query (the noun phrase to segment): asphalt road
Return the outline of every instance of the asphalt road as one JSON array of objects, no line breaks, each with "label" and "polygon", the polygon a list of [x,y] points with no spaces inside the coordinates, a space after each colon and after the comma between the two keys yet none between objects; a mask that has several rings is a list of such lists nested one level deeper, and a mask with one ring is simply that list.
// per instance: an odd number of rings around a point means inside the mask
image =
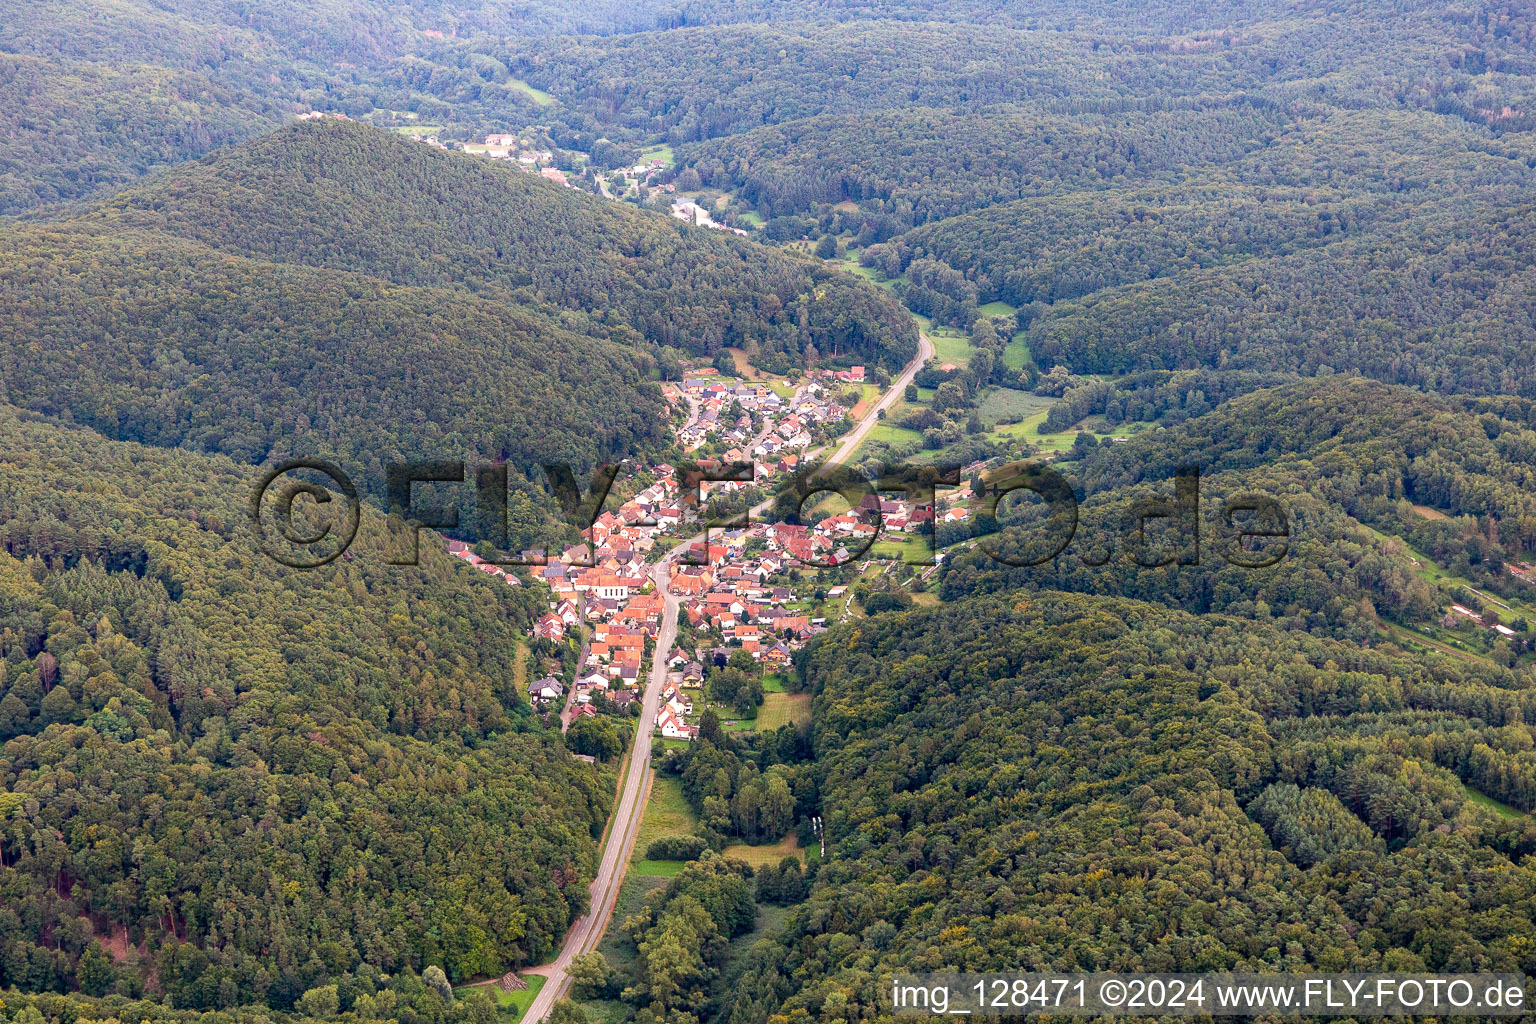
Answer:
[{"label": "asphalt road", "polygon": [[[556,960],[535,970],[548,979],[523,1018],[523,1024],[538,1024],[571,987],[567,969],[574,957],[597,948],[613,911],[643,813],[642,796],[649,780],[654,724],[667,671],[667,662],[676,636],[680,600],[669,591],[669,565],[694,543],[704,539],[703,533],[679,542],[664,558],[652,567],[652,578],[659,592],[664,595],[664,610],[623,787],[617,801],[596,877],[591,886],[590,911],[574,923]],[[827,464],[839,463],[848,457],[877,421],[881,410],[889,408],[934,350],[927,336],[920,333],[918,352],[881,399],[840,442]],[[770,499],[751,510],[757,515],[772,504]]]},{"label": "asphalt road", "polygon": [[879,413],[893,405],[901,396],[906,386],[912,382],[916,373],[927,359],[933,356],[934,348],[926,334],[919,332],[919,343],[917,357],[906,366],[879,401],[842,440],[825,464],[826,468],[841,463],[847,459],[879,420]]}]

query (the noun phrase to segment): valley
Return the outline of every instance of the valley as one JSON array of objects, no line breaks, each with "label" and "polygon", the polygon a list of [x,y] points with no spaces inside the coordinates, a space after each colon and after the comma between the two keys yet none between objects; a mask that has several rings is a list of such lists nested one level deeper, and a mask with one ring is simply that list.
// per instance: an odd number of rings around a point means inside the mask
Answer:
[{"label": "valley", "polygon": [[[0,1024],[888,1024],[895,977],[931,973],[1374,975],[1536,975],[1536,9],[1525,0],[1195,3],[1049,0],[594,0],[0,0]],[[347,537],[329,561],[281,558],[291,548]]]}]

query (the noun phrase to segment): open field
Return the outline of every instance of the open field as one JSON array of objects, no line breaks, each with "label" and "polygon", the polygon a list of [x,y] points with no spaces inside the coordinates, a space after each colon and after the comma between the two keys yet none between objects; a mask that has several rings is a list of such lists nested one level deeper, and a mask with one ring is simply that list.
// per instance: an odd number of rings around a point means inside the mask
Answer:
[{"label": "open field", "polygon": [[1015,333],[1003,350],[1002,359],[1004,365],[1013,370],[1022,370],[1029,357],[1029,351],[1025,331]]},{"label": "open field", "polygon": [[809,724],[811,715],[811,695],[803,693],[796,694],[784,693],[766,693],[764,702],[759,711],[756,722],[756,727],[759,732],[771,732],[787,724],[803,727]]},{"label": "open field", "polygon": [[1076,435],[1075,431],[1067,431],[1057,434],[1040,434],[1037,429],[1044,421],[1048,412],[1048,408],[1042,409],[1018,423],[997,427],[994,432],[1024,439],[1044,451],[1059,453],[1069,450]]},{"label": "open field", "polygon": [[760,845],[736,844],[726,847],[722,852],[723,856],[740,860],[756,868],[779,864],[786,856],[794,856],[804,862],[804,851],[800,846],[796,835],[792,832],[776,843]]},{"label": "open field", "polygon": [[1024,419],[1047,411],[1055,403],[1055,399],[1026,392],[1000,388],[995,388],[985,393],[977,407],[977,415],[989,429],[995,428],[1000,420],[1011,419]]},{"label": "open field", "polygon": [[866,441],[877,441],[895,445],[901,445],[921,442],[923,436],[918,431],[898,426],[889,422],[889,418],[874,425],[866,436]]},{"label": "open field", "polygon": [[631,869],[635,876],[645,878],[663,878],[674,877],[682,872],[684,865],[684,861],[674,860],[662,860],[640,859],[632,862]]},{"label": "open field", "polygon": [[768,377],[751,364],[745,352],[739,348],[727,348],[733,359],[738,376],[747,381],[755,382],[760,381],[765,381]]},{"label": "open field", "polygon": [[658,869],[649,871],[641,870],[643,864],[656,865],[668,862],[646,862],[645,854],[650,842],[666,836],[690,835],[697,821],[696,816],[684,797],[680,781],[675,777],[657,772],[654,777],[634,846],[631,862],[640,874],[673,874],[677,872]]},{"label": "open field", "polygon": [[641,162],[648,162],[652,160],[659,160],[665,168],[671,169],[675,164],[675,156],[671,146],[662,144],[643,150],[640,158]]},{"label": "open field", "polygon": [[968,338],[963,332],[953,328],[937,325],[922,317],[918,317],[934,346],[936,362],[941,366],[952,364],[959,366],[967,366],[972,349]]},{"label": "open field", "polygon": [[1513,820],[1527,817],[1527,813],[1497,800],[1464,783],[1462,784],[1469,802],[1492,811],[1501,817]]},{"label": "open field", "polygon": [[517,79],[512,79],[507,83],[516,91],[528,97],[541,106],[547,106],[556,103],[554,97],[524,81]]},{"label": "open field", "polygon": [[868,553],[869,557],[893,559],[899,561],[904,561],[909,557],[921,557],[921,552],[915,549],[912,543],[914,539],[902,534],[893,536],[884,536],[875,542]]},{"label": "open field", "polygon": [[477,988],[487,992],[492,996],[501,1012],[503,1021],[512,1022],[520,1019],[547,980],[543,976],[531,974],[523,976],[528,985],[528,989],[509,992],[503,991],[499,986],[492,984],[477,986],[463,986],[455,989],[456,993],[462,994]]}]

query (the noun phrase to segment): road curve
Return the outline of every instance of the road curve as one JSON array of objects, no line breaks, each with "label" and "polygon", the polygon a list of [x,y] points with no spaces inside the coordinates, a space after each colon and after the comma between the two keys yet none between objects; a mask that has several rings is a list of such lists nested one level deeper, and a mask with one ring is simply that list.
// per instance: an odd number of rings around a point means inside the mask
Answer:
[{"label": "road curve", "polygon": [[[522,1019],[522,1024],[539,1024],[570,988],[568,969],[574,957],[597,948],[613,911],[643,813],[643,797],[649,781],[655,719],[667,673],[667,661],[676,636],[680,600],[669,592],[669,566],[691,545],[704,539],[703,533],[679,542],[651,570],[653,582],[664,598],[663,615],[624,782],[615,807],[596,877],[590,887],[590,910],[573,924],[555,961],[535,970],[548,978],[545,985],[535,997]],[[841,440],[826,465],[840,463],[854,451],[879,418],[880,411],[889,408],[934,351],[931,341],[920,331],[917,356],[903,370],[884,395]],[[756,515],[772,504],[771,498],[751,510]]]}]

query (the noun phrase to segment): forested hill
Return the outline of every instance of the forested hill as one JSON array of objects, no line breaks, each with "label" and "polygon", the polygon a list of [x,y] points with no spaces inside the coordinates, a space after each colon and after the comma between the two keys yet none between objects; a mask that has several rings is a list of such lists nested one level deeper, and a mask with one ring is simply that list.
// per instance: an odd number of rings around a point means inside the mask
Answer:
[{"label": "forested hill", "polygon": [[246,515],[257,471],[222,459],[106,441],[86,430],[41,423],[0,406],[0,893],[0,989],[138,993],[152,976],[178,1006],[204,1009],[263,1003],[285,1010],[310,987],[369,984],[438,963],[457,978],[543,960],[585,905],[597,844],[612,793],[533,718],[514,688],[518,639],[539,604],[532,594],[467,571],[427,543],[420,566],[389,566],[379,517],[367,511],[351,558],[305,574],[283,569],[258,551]]},{"label": "forested hill", "polygon": [[1463,786],[1509,781],[1502,798],[1536,806],[1536,771],[1521,723],[1536,714],[1527,680],[1498,669],[1351,645],[1213,616],[1195,617],[1131,601],[1044,593],[971,601],[845,624],[816,643],[800,668],[815,691],[816,744],[829,851],[809,901],[794,912],[783,934],[749,951],[720,1018],[733,1022],[881,1019],[877,999],[892,972],[951,969],[973,971],[1530,971],[1536,964],[1525,939],[1536,925],[1536,827],[1528,816],[1510,820],[1468,802]]},{"label": "forested hill", "polygon": [[329,121],[294,125],[174,172],[72,219],[0,230],[0,335],[28,341],[0,351],[0,398],[24,408],[88,425],[109,437],[223,453],[251,463],[294,454],[337,459],[375,494],[382,489],[385,464],[406,459],[506,461],[523,470],[553,459],[581,466],[656,450],[668,442],[666,412],[651,378],[681,349],[702,353],[740,344],[766,365],[835,356],[897,365],[916,348],[913,321],[885,292],[848,274],[581,194],[478,158],[446,154],[364,125]]},{"label": "forested hill", "polygon": [[[1064,557],[1035,567],[1020,567],[1053,533],[1035,505],[998,505],[1000,532],[981,548],[954,551],[938,577],[947,599],[1030,586],[1135,597],[1197,612],[1221,611],[1291,628],[1333,633],[1371,644],[1381,633],[1377,613],[1408,622],[1424,619],[1436,610],[1435,592],[1422,577],[1424,556],[1497,593],[1526,600],[1536,596],[1536,587],[1506,568],[1530,559],[1536,540],[1536,406],[1525,399],[1444,398],[1356,377],[1339,376],[1303,381],[1238,397],[1176,425],[1152,427],[1122,442],[1092,446],[1060,470],[1081,489],[1080,528]],[[1171,481],[1180,466],[1198,466],[1203,507],[1200,565],[1148,568],[1132,562],[1123,548],[1126,516],[1134,498],[1172,494]],[[1259,572],[1228,565],[1222,502],[1244,493],[1272,495],[1285,507],[1291,533],[1287,558]],[[1093,380],[1069,391],[1065,402],[1077,415],[1135,403],[1154,390]],[[1107,543],[1114,557],[1103,565],[1092,563]],[[989,550],[1016,564],[995,560]]]},{"label": "forested hill", "polygon": [[760,353],[764,365],[802,363],[808,351],[899,367],[915,353],[916,333],[909,315],[885,293],[847,274],[778,253],[721,232],[688,229],[679,222],[562,187],[496,162],[439,151],[361,124],[325,120],[294,124],[115,197],[80,223],[150,228],[254,258],[349,270],[409,285],[452,285],[470,292],[587,311],[604,323],[630,327],[635,339],[707,355],[729,345]]},{"label": "forested hill", "polygon": [[0,307],[0,335],[27,341],[0,349],[0,397],[18,406],[85,425],[116,439],[221,453],[252,463],[293,456],[335,459],[373,493],[382,493],[386,464],[412,459],[506,459],[525,469],[544,459],[564,459],[580,466],[665,443],[667,421],[658,390],[643,378],[650,363],[633,349],[571,331],[548,313],[447,289],[396,286],[359,275],[247,259],[149,231],[90,232],[66,228],[16,228],[0,235],[0,264],[6,300]]}]

